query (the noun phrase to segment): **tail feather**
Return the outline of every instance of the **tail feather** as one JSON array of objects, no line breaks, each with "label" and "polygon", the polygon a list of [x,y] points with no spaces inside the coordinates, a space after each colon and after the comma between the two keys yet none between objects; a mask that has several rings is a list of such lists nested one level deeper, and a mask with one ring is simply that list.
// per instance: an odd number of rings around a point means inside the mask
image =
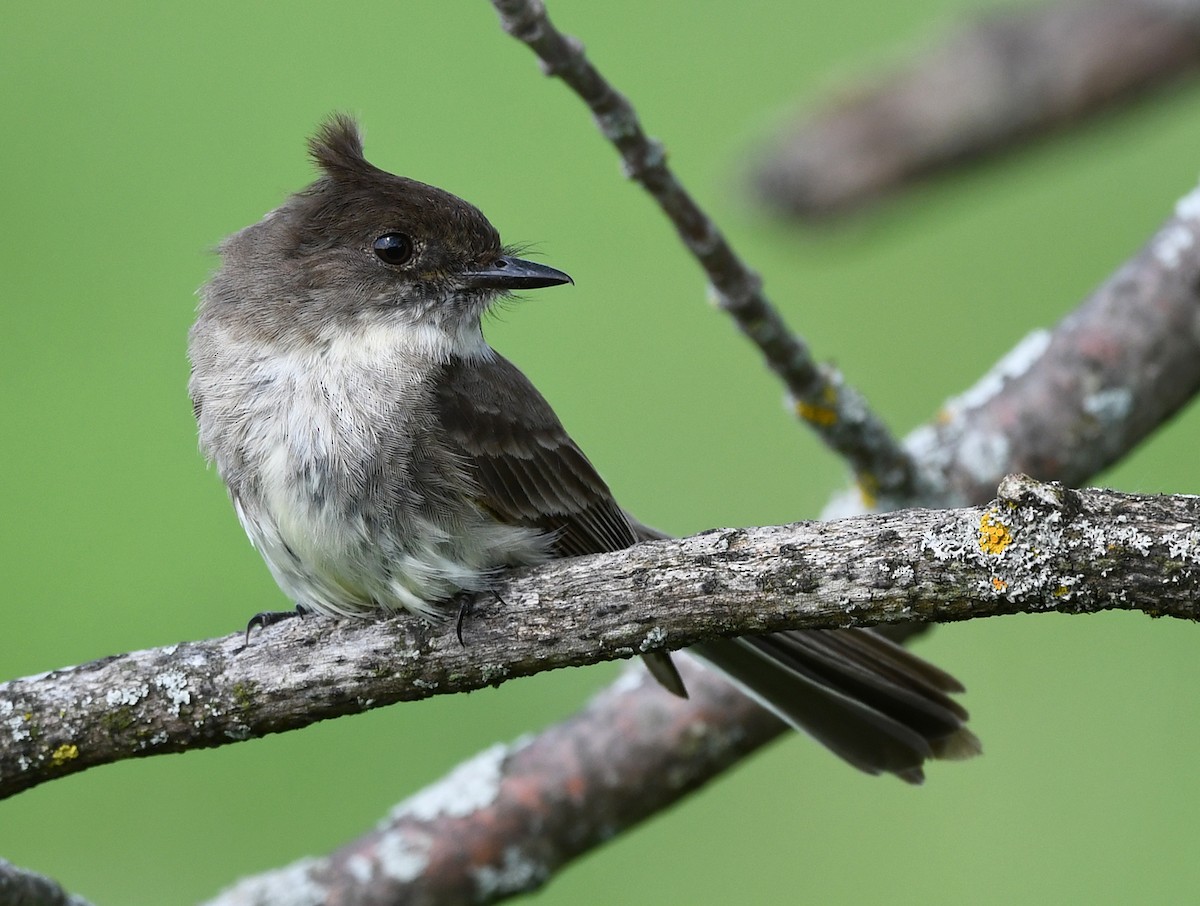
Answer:
[{"label": "tail feather", "polygon": [[885,661],[875,642],[887,642],[863,630],[830,630],[781,633],[704,643],[688,650],[722,671],[738,686],[794,728],[811,736],[848,763],[869,774],[891,773],[910,783],[923,782],[923,763],[930,758],[964,758],[980,752],[979,742],[965,726],[966,710],[945,695],[959,684],[930,683],[923,668],[931,666],[895,645]]},{"label": "tail feather", "polygon": [[[869,774],[891,773],[910,783],[923,782],[923,763],[930,759],[964,759],[981,753],[981,743],[965,725],[969,713],[950,696],[965,690],[954,677],[869,629],[794,631],[709,642],[687,649],[726,674],[737,686],[796,729],[810,735],[848,763]],[[641,541],[671,537],[630,517],[630,523]],[[678,674],[658,664],[652,672],[673,691],[671,675],[678,684]]]}]

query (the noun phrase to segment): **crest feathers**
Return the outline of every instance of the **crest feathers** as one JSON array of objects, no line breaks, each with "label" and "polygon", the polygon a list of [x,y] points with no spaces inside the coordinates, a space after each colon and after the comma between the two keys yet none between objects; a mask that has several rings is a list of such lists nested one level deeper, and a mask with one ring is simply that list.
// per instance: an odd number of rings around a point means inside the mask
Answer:
[{"label": "crest feathers", "polygon": [[346,113],[334,113],[308,141],[310,156],[326,175],[334,177],[361,173],[374,168],[365,160],[362,139],[357,122]]}]

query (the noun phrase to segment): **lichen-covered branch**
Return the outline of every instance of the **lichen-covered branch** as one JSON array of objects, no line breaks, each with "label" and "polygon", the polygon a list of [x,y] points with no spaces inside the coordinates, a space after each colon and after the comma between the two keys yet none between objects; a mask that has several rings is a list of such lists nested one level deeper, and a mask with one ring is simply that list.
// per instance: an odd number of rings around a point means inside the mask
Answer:
[{"label": "lichen-covered branch", "polygon": [[764,295],[761,278],[744,263],[715,224],[671,172],[661,143],[647,136],[631,103],[594,68],[577,40],[558,31],[549,20],[541,0],[492,0],[506,31],[530,47],[541,60],[544,71],[563,80],[589,106],[603,135],[617,148],[627,175],[638,183],[652,196],[677,230],[682,242],[705,270],[718,306],[732,317],[741,331],[757,346],[768,365],[785,384],[794,412],[813,428],[826,443],[846,459],[864,486],[877,487],[881,493],[899,496],[912,492],[915,477],[908,456],[859,392],[845,382],[835,368],[815,362],[805,343],[790,331],[779,312]]},{"label": "lichen-covered branch", "polygon": [[[485,903],[541,886],[563,865],[627,828],[653,815],[717,775],[781,731],[782,724],[712,672],[684,657],[678,665],[692,696],[686,702],[663,691],[638,665],[568,720],[510,745],[494,745],[397,807],[373,830],[328,856],[308,859],[240,881],[210,902],[209,906],[299,906],[297,891],[316,892],[314,902],[365,902],[422,904]],[[592,806],[580,810],[579,795],[585,791]]]},{"label": "lichen-covered branch", "polygon": [[[649,558],[631,572],[619,556],[595,564],[624,577],[587,600],[621,602],[627,592],[640,594],[662,629],[676,600],[691,622],[718,629],[778,629],[787,625],[832,626],[912,619],[950,620],[1013,612],[1088,612],[1118,607],[1193,619],[1200,617],[1200,497],[1140,497],[1104,491],[1077,492],[1015,476],[1004,479],[999,498],[987,507],[944,511],[913,511],[846,521],[706,534],[680,542],[655,543],[628,553]],[[360,901],[417,903],[488,902],[537,888],[567,861],[667,805],[781,732],[779,723],[710,674],[685,664],[691,700],[677,700],[631,673],[572,719],[510,747],[495,746],[398,807],[380,827],[328,857],[312,859],[244,881],[215,900],[214,906],[299,902],[288,891],[317,892],[322,902],[339,902],[350,889]],[[631,583],[630,578],[653,559],[660,567]],[[578,808],[582,790],[595,808]]]},{"label": "lichen-covered branch", "polygon": [[[1003,474],[1017,471],[1077,486],[1117,461],[1181,409],[1200,389],[1200,188],[1181,198],[1173,214],[1143,248],[1052,330],[1031,333],[970,390],[947,403],[938,418],[905,440],[932,491],[931,504],[953,506],[985,499]],[[917,503],[908,497],[900,505]]]},{"label": "lichen-covered branch", "polygon": [[1062,128],[1176,77],[1200,63],[1200,4],[1194,0],[1064,0],[986,12],[904,66],[841,92],[824,106],[789,125],[756,165],[753,179],[762,201],[781,212],[803,218],[827,217],[869,204],[920,176],[1004,148],[1021,139]]},{"label": "lichen-covered branch", "polygon": [[705,639],[789,629],[957,620],[1015,612],[1087,612],[1122,607],[1193,619],[1200,603],[1200,497],[1138,497],[1101,491],[1076,492],[1011,477],[1002,484],[1000,500],[987,507],[940,511],[917,510],[824,523],[714,531],[684,539],[652,542],[616,553],[564,560],[514,574],[497,588],[501,599],[480,599],[461,647],[448,627],[431,627],[408,615],[375,622],[300,620],[267,629],[245,646],[241,635],[125,654],[0,685],[0,797],[96,765],[128,758],[223,745],[401,701],[475,689],[550,669],[628,657],[647,650],[680,648]]}]

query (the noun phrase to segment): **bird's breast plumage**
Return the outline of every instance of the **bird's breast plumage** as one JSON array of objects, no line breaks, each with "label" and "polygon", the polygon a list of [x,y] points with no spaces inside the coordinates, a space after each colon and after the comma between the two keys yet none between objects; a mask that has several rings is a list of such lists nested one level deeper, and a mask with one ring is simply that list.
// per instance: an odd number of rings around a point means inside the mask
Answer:
[{"label": "bird's breast plumage", "polygon": [[433,401],[437,351],[434,340],[401,324],[370,323],[311,342],[238,335],[218,323],[201,321],[192,338],[192,395],[197,406],[201,443],[227,484],[241,522],[283,590],[302,608],[335,615],[364,615],[374,611],[404,609],[432,618],[444,613],[444,601],[459,591],[479,591],[500,566],[544,560],[548,542],[540,531],[499,523],[475,503],[471,476],[460,456],[446,444]]}]

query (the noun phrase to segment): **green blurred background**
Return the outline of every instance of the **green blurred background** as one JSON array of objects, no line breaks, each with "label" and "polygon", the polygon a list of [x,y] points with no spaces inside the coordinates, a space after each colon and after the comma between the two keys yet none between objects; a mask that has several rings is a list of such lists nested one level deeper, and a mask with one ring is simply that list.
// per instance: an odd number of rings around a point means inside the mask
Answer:
[{"label": "green blurred background", "polygon": [[[706,304],[703,280],[651,203],[627,182],[581,106],[560,84],[540,77],[532,54],[501,32],[489,4],[477,2],[365,4],[10,4],[0,34],[4,138],[0,145],[0,419],[3,423],[0,680],[138,648],[234,632],[250,614],[286,604],[240,530],[218,480],[198,456],[186,389],[185,335],[218,239],[258,218],[311,178],[303,140],[331,109],[360,115],[373,162],[460,193],[486,211],[508,241],[533,242],[540,259],[570,271],[579,285],[534,297],[492,319],[488,336],[541,386],[624,503],[646,520],[675,532],[812,518],[844,479],[843,467],[780,410],[781,391],[729,324]],[[972,4],[949,0],[738,3],[551,1],[551,12],[639,108],[650,131],[666,141],[678,171],[767,281],[769,293],[822,357],[834,358],[899,432],[924,421],[1032,328],[1052,324],[1148,237],[1200,171],[1200,90],[1185,86],[1014,156],[950,178],[829,234],[774,225],[738,195],[744,153],[796,102],[940,30]],[[545,904],[724,902],[1118,903],[1186,900],[1200,887],[1195,841],[1199,694],[1193,626],[1131,615],[994,619],[937,631],[919,650],[963,678],[986,758],[934,768],[924,789],[857,775],[799,737],[776,744],[692,799],[582,860],[537,896]],[[608,665],[538,677],[482,693],[396,707],[242,745],[99,768],[0,802],[0,856],[51,875],[99,904],[192,903],[239,877],[338,846],[469,754],[566,716],[617,671]],[[1099,482],[1132,491],[1197,492],[1198,418],[1190,410]]]}]

